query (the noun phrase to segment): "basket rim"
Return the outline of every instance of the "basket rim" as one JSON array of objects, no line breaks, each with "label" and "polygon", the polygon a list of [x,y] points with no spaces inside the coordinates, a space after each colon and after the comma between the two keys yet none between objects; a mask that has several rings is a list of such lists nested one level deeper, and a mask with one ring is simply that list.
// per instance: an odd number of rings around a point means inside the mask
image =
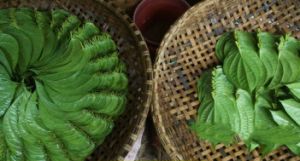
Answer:
[{"label": "basket rim", "polygon": [[[154,123],[156,131],[159,135],[159,139],[167,153],[173,161],[174,160],[183,160],[184,157],[179,152],[174,144],[171,140],[169,136],[165,133],[166,129],[164,126],[162,121],[158,120],[161,119],[161,115],[159,111],[160,106],[158,102],[158,94],[154,90],[158,88],[157,83],[155,80],[157,80],[158,66],[157,64],[159,63],[161,53],[167,45],[169,41],[172,37],[172,33],[176,32],[178,28],[180,28],[184,21],[186,17],[188,17],[190,13],[194,12],[194,10],[199,9],[199,6],[208,2],[212,3],[214,1],[209,1],[206,0],[199,2],[186,11],[182,16],[178,18],[167,32],[163,39],[163,40],[160,44],[158,52],[157,50],[158,55],[155,60],[153,67],[153,104],[151,107],[152,119]],[[201,8],[204,8],[203,5]]]}]

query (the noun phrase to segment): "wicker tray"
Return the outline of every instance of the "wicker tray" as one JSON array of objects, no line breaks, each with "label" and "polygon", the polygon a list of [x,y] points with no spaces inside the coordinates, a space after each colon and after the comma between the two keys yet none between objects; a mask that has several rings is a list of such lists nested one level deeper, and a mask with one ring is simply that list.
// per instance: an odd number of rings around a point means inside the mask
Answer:
[{"label": "wicker tray", "polygon": [[251,153],[247,152],[246,148],[243,143],[231,146],[218,145],[215,149],[208,143],[199,141],[196,136],[189,128],[188,123],[195,119],[199,105],[196,92],[196,80],[201,74],[205,70],[218,64],[214,51],[214,47],[219,36],[225,32],[236,28],[248,31],[254,31],[259,28],[263,30],[278,33],[284,33],[288,32],[300,39],[300,0],[208,0],[198,4],[192,8],[178,20],[165,37],[159,49],[158,56],[154,70],[154,105],[152,111],[155,124],[161,140],[166,150],[173,160],[210,160],[217,161],[221,160],[228,161],[242,160],[243,161],[262,160],[271,161],[300,160],[300,158],[293,155],[287,148],[283,147],[271,153],[264,158],[261,158],[258,148]]},{"label": "wicker tray", "polygon": [[20,7],[24,6],[29,7],[43,9],[62,8],[76,15],[82,19],[87,19],[98,25],[102,30],[111,34],[115,42],[117,43],[121,58],[126,62],[129,79],[129,100],[124,114],[116,121],[116,125],[112,133],[107,137],[105,141],[88,160],[123,160],[124,158],[131,149],[133,144],[137,138],[144,125],[150,106],[152,95],[152,66],[148,51],[144,41],[140,33],[135,26],[126,15],[110,4],[110,2],[101,0],[96,1],[94,0],[37,0],[0,0],[0,8],[15,7]]}]

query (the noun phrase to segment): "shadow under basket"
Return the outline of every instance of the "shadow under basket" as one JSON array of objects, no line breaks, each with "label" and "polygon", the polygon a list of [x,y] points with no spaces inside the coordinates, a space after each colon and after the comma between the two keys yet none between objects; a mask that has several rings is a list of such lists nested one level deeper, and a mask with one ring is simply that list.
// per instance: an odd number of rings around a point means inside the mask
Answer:
[{"label": "shadow under basket", "polygon": [[115,126],[111,134],[104,141],[87,160],[109,160],[123,160],[131,149],[139,134],[144,127],[145,122],[150,106],[152,95],[152,66],[147,47],[140,33],[135,26],[127,16],[109,1],[101,0],[31,0],[4,0],[0,2],[0,8],[21,7],[26,7],[35,8],[43,10],[49,10],[55,8],[63,9],[77,16],[82,20],[87,20],[94,23],[103,31],[109,33],[117,44],[121,59],[126,63],[129,80],[129,86],[128,103],[124,112],[115,122]]},{"label": "shadow under basket", "polygon": [[216,66],[218,63],[215,53],[215,46],[218,38],[225,32],[237,29],[247,31],[256,31],[259,29],[274,33],[290,33],[295,37],[300,38],[300,0],[207,0],[197,4],[188,11],[175,23],[171,29],[165,36],[158,52],[158,57],[154,69],[154,104],[152,110],[153,119],[161,141],[167,152],[173,160],[199,160],[218,161],[222,160],[227,161],[287,161],[285,160],[299,161],[300,157],[293,155],[286,147],[282,147],[270,153],[263,158],[258,148],[250,153],[242,142],[235,145],[227,146],[220,144],[214,148],[209,143],[199,140],[194,132],[190,130],[189,125],[196,117],[200,102],[198,100],[196,90],[196,81],[206,69]]}]

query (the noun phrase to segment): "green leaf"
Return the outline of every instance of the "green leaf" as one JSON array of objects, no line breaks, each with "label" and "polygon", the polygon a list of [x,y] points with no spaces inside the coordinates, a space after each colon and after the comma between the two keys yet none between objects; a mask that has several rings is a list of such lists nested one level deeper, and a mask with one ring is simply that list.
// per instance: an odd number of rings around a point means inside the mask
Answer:
[{"label": "green leaf", "polygon": [[29,37],[26,33],[19,29],[13,26],[10,24],[8,25],[1,25],[0,27],[3,32],[12,36],[17,40],[19,47],[19,51],[23,51],[21,52],[19,52],[18,71],[18,72],[23,73],[24,73],[28,66],[31,56],[33,45],[30,38]]},{"label": "green leaf", "polygon": [[299,43],[295,38],[291,37],[288,35],[284,36],[286,37],[281,37],[279,47],[278,46],[279,54],[278,58],[279,64],[276,71],[276,72],[272,81],[270,87],[274,88],[283,83],[284,84],[292,83],[296,81],[300,78],[300,69],[298,66],[300,63],[300,59],[298,53],[300,51],[300,47]]},{"label": "green leaf", "polygon": [[258,43],[259,51],[259,55],[260,59],[264,65],[266,69],[267,77],[267,81],[273,78],[273,76],[276,71],[278,64],[278,48],[277,44],[279,43],[279,36],[266,32],[260,32],[257,34],[259,45]]},{"label": "green leaf", "polygon": [[[200,138],[211,141],[212,143],[216,144],[221,142],[218,137],[220,137],[225,140],[228,144],[232,142],[234,138],[234,133],[231,128],[235,129],[237,127],[231,127],[231,123],[234,126],[240,126],[235,124],[239,122],[235,117],[231,117],[231,113],[236,109],[234,98],[234,88],[227,79],[223,72],[222,68],[218,67],[211,72],[213,74],[207,73],[199,79],[197,86],[198,86],[199,99],[204,100],[200,104],[198,115],[197,123],[193,125],[193,127]],[[210,134],[217,128],[221,128],[226,131],[228,131],[228,134],[224,134],[212,135]],[[214,90],[212,94],[209,92],[205,93],[202,91],[212,91],[208,88],[213,88]],[[212,125],[211,129],[204,128],[205,125]],[[212,81],[210,76],[213,76]]]},{"label": "green leaf", "polygon": [[224,65],[224,72],[230,81],[237,87],[251,92],[256,89],[262,86],[266,80],[266,71],[264,66],[262,62],[258,56],[258,51],[256,44],[257,43],[253,34],[245,32],[239,31],[235,31],[236,44],[236,48],[238,48],[238,51],[232,50],[229,56],[225,58]]},{"label": "green leaf", "polygon": [[201,102],[199,107],[198,112],[197,122],[212,122],[212,119],[211,121],[207,120],[209,119],[209,115],[210,115],[213,109],[213,102],[212,98],[210,99],[207,98],[205,99]]},{"label": "green leaf", "polygon": [[0,59],[1,73],[5,74],[3,73],[5,73],[6,76],[10,77],[14,74],[11,73],[13,73],[12,68],[11,68],[8,60],[3,51],[0,49]]},{"label": "green leaf", "polygon": [[292,99],[286,99],[288,100],[284,100],[280,101],[287,114],[299,125],[300,125],[300,103]]},{"label": "green leaf", "polygon": [[279,61],[278,64],[275,74],[274,72],[274,74],[273,78],[268,86],[269,89],[276,89],[281,87],[282,86],[281,82],[283,75],[283,67]]},{"label": "green leaf", "polygon": [[5,136],[3,130],[3,122],[4,121],[0,120],[0,160],[6,161],[4,160],[6,160],[7,146],[6,148]]},{"label": "green leaf", "polygon": [[255,95],[256,99],[255,102],[261,102],[258,104],[261,104],[263,103],[262,107],[263,106],[265,108],[271,109],[276,108],[272,106],[274,106],[273,101],[275,96],[274,96],[276,92],[273,90],[268,89],[268,88],[263,87],[258,90],[257,91]]},{"label": "green leaf", "polygon": [[[45,46],[43,48],[41,55],[38,60],[38,62],[34,64],[35,67],[39,66],[39,64],[43,62],[45,58],[49,58],[56,48],[58,44],[56,35],[55,34],[53,30],[49,30],[51,24],[50,13],[46,12],[35,11],[36,13],[36,21],[39,28],[43,33],[44,35]],[[44,63],[43,65],[45,65]]]},{"label": "green leaf", "polygon": [[278,127],[268,128],[258,129],[252,134],[252,138],[258,142],[263,145],[270,145],[274,144],[279,145],[286,145],[298,143],[300,142],[300,131],[299,127],[289,126],[276,126]]},{"label": "green leaf", "polygon": [[210,70],[208,70],[204,72],[197,81],[197,88],[198,98],[201,103],[207,96],[208,94],[211,98],[212,86],[211,88],[212,76],[212,71]]},{"label": "green leaf", "polygon": [[16,20],[15,27],[17,28],[24,32],[30,39],[33,44],[32,47],[31,59],[29,65],[31,65],[36,62],[41,55],[42,51],[45,41],[44,35],[41,29],[37,26],[35,18],[35,15],[32,9],[24,8],[22,9],[20,9],[16,10],[15,15],[15,22]]},{"label": "green leaf", "polygon": [[[17,89],[17,84],[6,79],[1,76],[3,75],[0,75],[0,85],[1,83],[0,90],[0,118],[5,114],[7,110],[10,106],[14,99],[15,94]],[[1,71],[1,66],[0,69]]]},{"label": "green leaf", "polygon": [[295,145],[294,144],[290,145],[287,145],[287,146],[294,154],[299,155],[300,155],[300,143],[299,143]]},{"label": "green leaf", "polygon": [[222,125],[226,125],[236,131],[240,125],[239,124],[239,120],[235,99],[234,94],[234,90],[235,90],[233,86],[227,79],[223,72],[222,68],[218,67],[217,68],[213,70],[213,75],[212,86],[213,90],[212,95],[214,102],[214,119],[213,119],[215,123],[221,123]]},{"label": "green leaf", "polygon": [[32,94],[28,91],[24,91],[24,99],[22,100],[23,104],[19,106],[18,112],[18,118],[19,122],[18,123],[19,135],[22,139],[22,141],[24,148],[24,153],[26,160],[31,161],[40,161],[47,160],[47,155],[43,144],[33,136],[31,134],[27,128],[27,122],[24,120],[27,120],[26,115],[26,109],[28,108],[28,104],[32,104],[36,103],[36,97],[35,93],[33,94]]},{"label": "green leaf", "polygon": [[248,151],[250,151],[250,152],[254,150],[258,147],[259,147],[259,144],[252,140],[250,141],[249,142],[246,146],[247,146]]},{"label": "green leaf", "polygon": [[75,29],[76,31],[81,23],[80,21],[76,16],[72,15],[68,17],[62,25],[57,34],[58,34],[57,36],[59,41],[66,41],[64,40],[68,38],[71,37],[71,34]]},{"label": "green leaf", "polygon": [[275,150],[279,148],[280,146],[281,145],[273,144],[265,144],[267,145],[262,145],[261,149],[262,157],[266,156],[266,155]]},{"label": "green leaf", "polygon": [[[68,121],[68,120],[61,119],[58,115],[61,111],[57,110],[52,110],[56,108],[55,104],[52,105],[44,103],[44,101],[40,101],[38,105],[39,107],[39,113],[42,121],[46,128],[52,131],[55,131],[56,135],[60,138],[65,147],[68,151],[70,157],[75,158],[79,158],[79,160],[83,160],[85,156],[89,155],[89,154],[95,147],[94,143],[91,141],[89,137],[74,124],[73,123]],[[39,85],[37,88],[39,88],[38,92],[38,96],[40,97],[44,97],[44,99],[47,99],[46,92],[43,87]]]},{"label": "green leaf", "polygon": [[291,119],[289,115],[287,115],[287,113],[283,110],[271,110],[271,113],[274,120],[278,125],[283,126],[293,125],[296,126],[295,122]]},{"label": "green leaf", "polygon": [[11,9],[3,9],[1,10],[0,11],[0,25],[9,25],[7,24],[11,23],[10,10],[13,10]]},{"label": "green leaf", "polygon": [[255,129],[258,128],[270,128],[276,126],[276,123],[275,123],[269,110],[271,105],[265,98],[261,96],[257,96],[256,99],[254,113],[255,111]]},{"label": "green leaf", "polygon": [[60,140],[59,140],[54,132],[50,131],[43,125],[41,120],[39,116],[39,111],[36,104],[35,104],[34,100],[36,100],[36,94],[33,94],[30,99],[30,101],[27,105],[27,106],[25,110],[24,122],[23,122],[25,127],[32,135],[34,137],[41,141],[44,145],[47,152],[48,156],[51,160],[55,160],[68,161],[70,160],[67,155],[66,153],[66,149],[64,149]]},{"label": "green leaf", "polygon": [[223,62],[224,60],[227,56],[229,52],[230,51],[235,48],[235,45],[234,36],[232,32],[228,32],[221,35],[221,36],[218,40],[216,46],[216,55],[219,61]]},{"label": "green leaf", "polygon": [[214,144],[223,143],[228,145],[234,142],[235,140],[235,135],[234,133],[228,126],[220,124],[202,123],[198,124],[200,125],[195,125],[194,129],[198,137],[204,140],[206,140]]},{"label": "green leaf", "polygon": [[0,49],[2,50],[6,57],[9,62],[11,69],[15,70],[16,67],[19,60],[19,46],[17,40],[13,37],[9,35],[4,33],[0,33]]},{"label": "green leaf", "polygon": [[300,100],[300,82],[294,82],[296,83],[287,84],[286,87],[288,87],[288,88],[293,95],[298,99]]},{"label": "green leaf", "polygon": [[7,145],[7,149],[10,155],[6,157],[18,161],[23,161],[25,156],[24,155],[23,150],[24,152],[24,148],[21,137],[20,136],[20,132],[18,128],[18,114],[19,106],[25,105],[23,104],[26,103],[23,99],[24,96],[22,94],[18,97],[17,97],[9,108],[6,114],[4,115],[3,120],[3,130],[5,137],[5,141]]},{"label": "green leaf", "polygon": [[236,93],[236,96],[237,100],[236,100],[238,112],[240,120],[240,128],[238,133],[239,135],[245,142],[246,144],[251,140],[249,140],[254,130],[254,121],[255,123],[254,116],[254,106],[252,102],[251,96],[247,91],[240,89],[238,89]]},{"label": "green leaf", "polygon": [[212,90],[213,88],[212,94],[213,96],[222,95],[233,95],[235,89],[233,85],[228,81],[227,76],[223,73],[223,69],[219,66],[217,66],[212,72]]}]

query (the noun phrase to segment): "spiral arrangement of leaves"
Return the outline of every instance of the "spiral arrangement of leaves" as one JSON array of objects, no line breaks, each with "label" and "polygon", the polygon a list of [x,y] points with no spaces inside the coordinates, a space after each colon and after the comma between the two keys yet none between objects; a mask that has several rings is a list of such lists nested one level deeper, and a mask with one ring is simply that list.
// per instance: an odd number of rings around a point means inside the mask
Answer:
[{"label": "spiral arrangement of leaves", "polygon": [[0,10],[0,161],[80,161],[85,159],[97,146],[101,144],[107,135],[111,132],[114,125],[114,119],[120,115],[125,108],[128,82],[125,64],[119,59],[116,45],[109,35],[102,32],[91,22],[83,22],[78,18],[65,11],[57,9],[50,11],[41,11],[29,8],[9,8]]}]

